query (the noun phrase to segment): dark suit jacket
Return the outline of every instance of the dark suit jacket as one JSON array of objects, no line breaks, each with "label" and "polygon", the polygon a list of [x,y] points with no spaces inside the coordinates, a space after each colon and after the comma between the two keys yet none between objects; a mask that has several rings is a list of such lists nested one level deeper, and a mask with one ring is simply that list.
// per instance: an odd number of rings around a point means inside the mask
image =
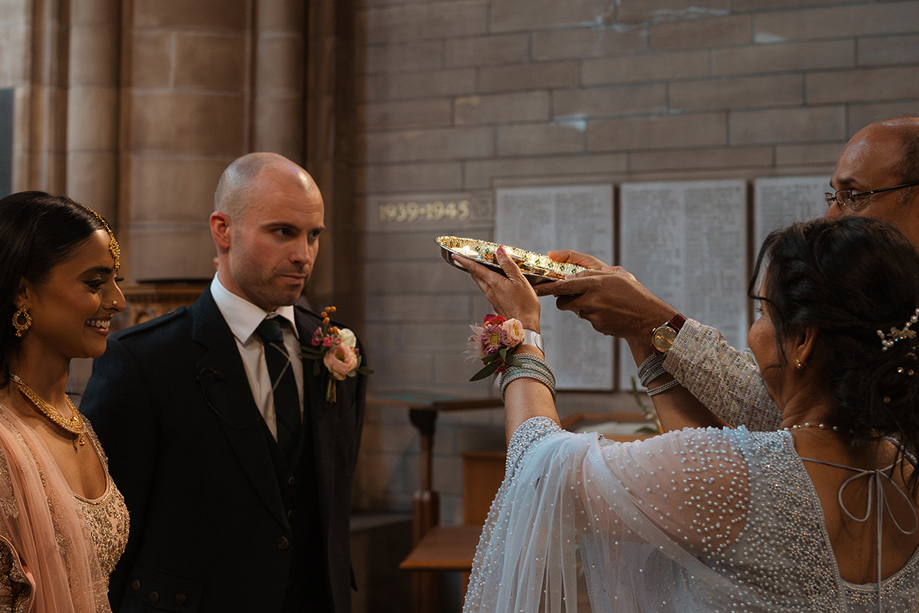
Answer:
[{"label": "dark suit jacket", "polygon": [[[366,376],[351,377],[339,383],[336,404],[325,402],[325,375],[313,376],[313,361],[304,360],[304,427],[300,457],[293,465],[286,465],[255,404],[235,341],[208,288],[195,304],[115,335],[109,340],[106,353],[96,361],[81,407],[93,425],[109,458],[111,475],[124,495],[131,514],[130,538],[124,555],[111,577],[110,598],[115,612],[163,610],[224,613],[234,611],[321,611],[350,612],[351,575],[349,541],[350,496],[364,412]],[[300,343],[307,343],[321,320],[316,314],[295,306]]]}]

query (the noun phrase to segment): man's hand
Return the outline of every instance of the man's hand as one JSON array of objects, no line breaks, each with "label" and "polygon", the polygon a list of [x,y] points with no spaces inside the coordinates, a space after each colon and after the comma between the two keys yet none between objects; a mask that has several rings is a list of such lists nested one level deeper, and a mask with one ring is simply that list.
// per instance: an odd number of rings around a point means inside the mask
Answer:
[{"label": "man's hand", "polygon": [[591,269],[566,279],[534,286],[538,296],[553,295],[557,297],[557,308],[572,311],[581,318],[589,321],[598,332],[632,341],[650,344],[652,331],[675,316],[678,311],[655,296],[622,267],[610,267],[594,257],[568,250],[549,252],[552,259],[586,266]]},{"label": "man's hand", "polygon": [[595,257],[590,255],[581,253],[571,250],[561,250],[559,251],[549,251],[547,255],[551,259],[557,262],[575,264],[593,270],[608,271],[613,268]]}]

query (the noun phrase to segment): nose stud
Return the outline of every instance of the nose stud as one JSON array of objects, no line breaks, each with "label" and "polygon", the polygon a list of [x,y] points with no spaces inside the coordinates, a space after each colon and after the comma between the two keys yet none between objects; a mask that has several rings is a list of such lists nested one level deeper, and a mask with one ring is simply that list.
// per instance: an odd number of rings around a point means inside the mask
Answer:
[{"label": "nose stud", "polygon": [[117,301],[115,300],[112,301],[112,306],[115,307],[117,306]]}]

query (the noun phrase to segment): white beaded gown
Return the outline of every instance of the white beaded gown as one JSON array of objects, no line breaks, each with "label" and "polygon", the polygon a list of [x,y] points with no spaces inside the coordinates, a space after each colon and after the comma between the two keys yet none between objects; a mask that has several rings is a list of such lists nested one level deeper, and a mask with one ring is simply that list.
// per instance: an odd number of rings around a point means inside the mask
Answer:
[{"label": "white beaded gown", "polygon": [[[789,433],[720,429],[686,429],[634,443],[616,443],[595,435],[564,432],[551,420],[539,416],[520,425],[509,446],[506,477],[493,504],[478,547],[464,608],[464,612],[569,613],[588,610],[594,613],[718,611],[799,612],[885,611],[889,613],[919,611],[919,559],[915,553],[905,566],[880,584],[881,608],[876,584],[854,585],[840,579],[818,498]],[[900,525],[909,527],[914,518],[897,518]],[[861,475],[870,479],[874,470]]]}]

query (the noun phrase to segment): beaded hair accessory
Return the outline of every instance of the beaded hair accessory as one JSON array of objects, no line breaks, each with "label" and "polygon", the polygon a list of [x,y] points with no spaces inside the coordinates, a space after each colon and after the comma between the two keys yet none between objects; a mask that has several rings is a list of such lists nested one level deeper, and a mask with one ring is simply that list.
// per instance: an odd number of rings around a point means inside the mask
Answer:
[{"label": "beaded hair accessory", "polygon": [[113,258],[115,271],[120,270],[120,247],[110,227],[104,218],[95,211],[84,205],[77,203],[81,207],[96,217],[110,237],[109,246],[109,250]]},{"label": "beaded hair accessory", "polygon": [[914,339],[918,334],[909,328],[919,320],[919,308],[917,308],[914,314],[911,316],[902,329],[898,329],[892,326],[889,333],[885,334],[881,329],[877,330],[877,334],[881,340],[882,351],[885,351],[899,341],[906,339]]}]

